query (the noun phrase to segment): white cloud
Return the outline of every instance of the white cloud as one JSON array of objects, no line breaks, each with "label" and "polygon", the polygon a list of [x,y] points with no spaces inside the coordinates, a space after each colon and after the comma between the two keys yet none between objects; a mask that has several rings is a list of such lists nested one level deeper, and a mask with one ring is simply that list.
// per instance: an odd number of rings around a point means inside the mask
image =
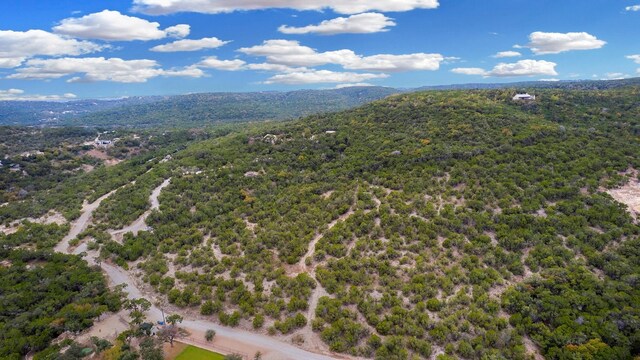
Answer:
[{"label": "white cloud", "polygon": [[248,55],[266,57],[268,63],[285,65],[290,66],[315,66],[344,61],[348,58],[352,60],[357,57],[353,51],[349,50],[344,50],[319,53],[312,48],[300,45],[298,41],[288,40],[268,40],[259,45],[247,48],[242,48],[237,50]]},{"label": "white cloud", "polygon": [[397,55],[383,54],[364,57],[359,57],[359,59],[353,62],[342,64],[345,69],[374,71],[395,72],[424,70],[425,71],[434,71],[439,69],[440,65],[444,60],[443,55],[437,54],[415,53],[416,54]]},{"label": "white cloud", "polygon": [[495,58],[502,58],[515,57],[519,57],[523,55],[519,52],[515,51],[501,51],[503,52],[499,52],[492,56]]},{"label": "white cloud", "polygon": [[229,43],[229,41],[223,41],[215,37],[208,38],[204,38],[197,40],[186,39],[182,40],[178,40],[171,43],[156,46],[150,49],[151,51],[158,52],[180,52],[197,51],[205,49],[214,49],[222,46]]},{"label": "white cloud", "polygon": [[334,89],[341,89],[353,87],[370,87],[375,86],[375,85],[368,83],[348,83],[344,84],[339,84],[334,87]]},{"label": "white cloud", "polygon": [[575,50],[589,50],[602,48],[607,42],[598,39],[594,36],[588,33],[584,32],[556,33],[534,32],[529,35],[530,42],[527,46],[537,55],[552,54]]},{"label": "white cloud", "polygon": [[469,75],[478,75],[486,77],[505,77],[528,76],[542,76],[540,75],[554,76],[558,75],[555,69],[556,63],[540,60],[521,60],[515,63],[501,63],[497,65],[490,71],[479,68],[456,68],[451,71],[455,73]]},{"label": "white cloud", "polygon": [[141,83],[158,76],[204,77],[204,72],[196,67],[192,67],[176,70],[167,70],[161,69],[155,60],[125,60],[118,58],[111,58],[97,57],[95,58],[70,58],[48,59],[35,59],[27,61],[25,67],[16,70],[14,74],[7,76],[11,79],[20,79],[37,80],[56,79],[74,75],[80,75],[67,80],[67,82],[83,82],[106,81],[125,83]]},{"label": "white cloud", "polygon": [[624,79],[630,77],[628,74],[626,74],[618,72],[608,72],[610,73],[606,73],[604,79],[607,80],[619,80]]},{"label": "white cloud", "polygon": [[624,9],[627,11],[640,11],[640,5],[634,5],[630,6],[628,6]]},{"label": "white cloud", "polygon": [[300,71],[307,71],[308,69],[304,67],[292,67],[284,65],[277,64],[263,63],[258,63],[256,64],[247,64],[245,68],[249,70],[265,71],[283,73],[293,72]]},{"label": "white cloud", "polygon": [[272,84],[276,83],[293,85],[325,83],[356,83],[374,79],[385,78],[389,76],[385,74],[359,73],[347,72],[337,72],[326,70],[309,70],[307,71],[294,72],[283,74],[278,74],[268,79],[264,84]]},{"label": "white cloud", "polygon": [[546,78],[544,79],[540,79],[537,81],[544,82],[559,82],[560,80],[556,78]]},{"label": "white cloud", "polygon": [[343,14],[356,14],[370,11],[391,12],[402,12],[417,9],[433,9],[439,6],[438,0],[244,0],[240,1],[236,0],[134,0],[134,10],[155,15],[182,12],[194,12],[211,14],[247,10],[257,10],[273,8],[287,8],[297,10],[319,10],[330,9]]},{"label": "white cloud", "polygon": [[27,57],[13,57],[9,58],[0,58],[0,68],[12,68],[20,66],[22,63],[26,58]]},{"label": "white cloud", "polygon": [[454,73],[468,75],[480,75],[484,76],[487,75],[487,71],[481,68],[455,68],[451,70]]},{"label": "white cloud", "polygon": [[632,55],[626,56],[626,58],[634,61],[635,63],[640,64],[640,54],[636,55]]},{"label": "white cloud", "polygon": [[90,14],[79,18],[68,18],[61,21],[61,23],[53,28],[54,32],[80,38],[97,39],[112,41],[154,40],[161,39],[168,37],[183,37],[188,35],[190,31],[189,25],[182,24],[170,27],[164,30],[160,30],[160,24],[156,22],[151,22],[140,18],[124,15],[117,11],[103,10],[102,12]]},{"label": "white cloud", "polygon": [[311,25],[303,27],[291,27],[284,25],[278,28],[279,31],[286,34],[301,34],[316,33],[324,35],[347,34],[345,33],[358,34],[384,32],[389,31],[388,27],[397,25],[391,18],[379,13],[363,13],[346,17],[340,17],[333,19],[324,21],[317,25]]},{"label": "white cloud", "polygon": [[[628,59],[633,60],[636,64],[640,64],[640,54],[635,54],[637,55],[629,55],[625,57]],[[636,71],[639,75],[640,73],[640,68],[639,67]]]},{"label": "white cloud", "polygon": [[204,59],[193,67],[207,68],[225,71],[244,71],[248,70],[272,72],[277,73],[264,82],[266,84],[288,84],[292,85],[309,84],[331,83],[350,84],[346,86],[367,86],[363,81],[386,78],[390,75],[379,73],[369,73],[339,72],[327,70],[312,69],[305,67],[294,67],[280,64],[262,63],[257,63],[249,64],[242,60],[237,59],[231,60],[222,60],[212,56]]},{"label": "white cloud", "polygon": [[205,76],[205,74],[198,66],[193,65],[180,69],[160,70],[159,76],[174,77],[181,77],[200,78]]},{"label": "white cloud", "polygon": [[77,97],[76,95],[71,93],[67,93],[62,95],[27,95],[23,90],[19,89],[9,89],[7,90],[0,90],[0,101],[52,101],[71,100]]},{"label": "white cloud", "polygon": [[244,70],[245,62],[241,60],[221,60],[214,56],[206,58],[196,66],[228,71],[237,71]]},{"label": "white cloud", "polygon": [[24,32],[16,31],[0,31],[0,68],[12,68],[18,66],[28,59],[35,56],[51,56],[80,55],[102,50],[104,47],[88,41],[81,41],[67,38],[41,30],[29,30]]},{"label": "white cloud", "polygon": [[394,72],[422,70],[433,71],[439,69],[440,65],[444,60],[443,55],[421,53],[397,55],[383,54],[368,56],[358,55],[351,50],[345,49],[333,51],[319,52],[309,47],[301,45],[298,41],[288,40],[267,40],[260,45],[247,48],[242,48],[238,50],[248,55],[266,57],[267,63],[283,65],[291,67],[310,67],[331,64],[341,65],[344,69],[351,70]]},{"label": "white cloud", "polygon": [[189,35],[191,30],[190,25],[184,24],[177,24],[179,25],[172,26],[165,29],[164,31],[167,37],[178,38],[183,38]]},{"label": "white cloud", "polygon": [[501,77],[524,76],[532,76],[543,75],[554,76],[558,75],[555,69],[556,63],[542,60],[521,60],[515,63],[501,63],[495,66],[488,74],[490,76]]}]

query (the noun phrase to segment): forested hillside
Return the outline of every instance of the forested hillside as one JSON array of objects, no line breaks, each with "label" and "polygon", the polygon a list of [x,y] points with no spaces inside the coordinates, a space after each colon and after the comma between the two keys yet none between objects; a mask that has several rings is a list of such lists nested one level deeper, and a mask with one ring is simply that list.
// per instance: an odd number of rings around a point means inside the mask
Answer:
[{"label": "forested hillside", "polygon": [[[397,95],[353,110],[240,129],[166,153],[156,153],[65,183],[38,202],[43,212],[50,206],[62,206],[67,214],[79,210],[80,200],[70,194],[72,186],[93,199],[117,189],[96,211],[95,224],[77,239],[98,250],[100,258],[132,270],[176,312],[191,309],[206,319],[278,336],[312,350],[328,350],[377,359],[426,359],[438,354],[440,359],[531,359],[537,354],[549,359],[632,359],[640,354],[640,228],[627,208],[605,192],[635,179],[640,165],[640,89],[631,87],[598,91],[540,90],[536,102],[512,102],[514,90],[448,91]],[[133,222],[152,206],[147,200],[164,180],[171,180],[159,195],[160,206],[147,217],[148,230],[116,238],[113,231]],[[0,208],[2,219],[14,219],[25,210],[16,203]]]},{"label": "forested hillside", "polygon": [[[0,305],[0,359],[20,359],[30,353],[32,354],[49,348],[50,342],[65,332],[78,333],[90,327],[96,317],[105,312],[118,310],[120,306],[120,295],[108,291],[106,280],[99,270],[89,267],[86,262],[79,257],[53,253],[52,248],[61,240],[68,230],[68,226],[46,225],[27,223],[16,233],[5,235],[0,232]],[[56,352],[60,346],[48,349]]]},{"label": "forested hillside", "polygon": [[[165,165],[173,181],[162,193],[160,210],[149,217],[154,232],[125,237],[124,243],[103,242],[102,255],[122,264],[134,262],[147,282],[177,307],[197,307],[203,315],[227,325],[268,329],[269,333],[298,334],[311,343],[314,332],[334,351],[384,359],[429,356],[436,351],[463,358],[526,358],[526,342],[534,341],[547,358],[629,358],[638,354],[640,309],[638,227],[622,206],[602,191],[625,182],[640,162],[638,88],[604,91],[544,91],[536,103],[513,103],[511,91],[431,92],[397,96],[352,111],[314,117],[253,132],[238,133],[190,147]],[[121,225],[122,221],[107,216],[95,232]],[[105,205],[114,208],[131,197],[115,195]]]},{"label": "forested hillside", "polygon": [[153,96],[133,97],[111,100],[83,100],[63,102],[25,101],[0,101],[0,125],[41,126],[60,126],[123,127],[133,128],[152,127],[178,127],[182,128],[199,127],[222,123],[254,121],[291,119],[316,113],[338,111],[355,107],[400,92],[396,89],[381,87],[350,87],[350,88],[331,90],[302,90],[287,92],[227,93],[208,93],[172,96]]},{"label": "forested hillside", "polygon": [[469,90],[490,89],[527,89],[531,90],[536,89],[589,90],[601,90],[616,89],[640,85],[640,77],[615,80],[576,80],[548,81],[544,80],[540,81],[530,81],[510,83],[479,83],[457,84],[434,86],[426,86],[415,89],[416,91],[423,90],[460,90],[465,89]]},{"label": "forested hillside", "polygon": [[111,109],[72,119],[68,122],[76,125],[91,126],[155,127],[198,127],[233,122],[238,122],[291,119],[312,114],[344,110],[368,103],[398,92],[394,89],[379,87],[353,87],[337,90],[302,90],[290,92],[230,93],[210,93],[186,95],[170,97],[163,101]]},{"label": "forested hillside", "polygon": [[55,126],[60,124],[63,120],[81,116],[90,113],[107,109],[157,101],[162,99],[162,97],[128,97],[126,98],[107,100],[86,100],[64,101],[0,101],[0,125],[25,126],[32,126],[36,125],[49,126]]}]

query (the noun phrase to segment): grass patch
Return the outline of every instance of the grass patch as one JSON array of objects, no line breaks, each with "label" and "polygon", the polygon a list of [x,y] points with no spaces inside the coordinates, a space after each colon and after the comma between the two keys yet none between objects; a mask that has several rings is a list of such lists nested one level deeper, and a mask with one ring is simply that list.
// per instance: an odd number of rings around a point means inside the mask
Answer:
[{"label": "grass patch", "polygon": [[220,354],[203,349],[194,346],[188,345],[176,358],[176,360],[224,360],[224,356]]}]

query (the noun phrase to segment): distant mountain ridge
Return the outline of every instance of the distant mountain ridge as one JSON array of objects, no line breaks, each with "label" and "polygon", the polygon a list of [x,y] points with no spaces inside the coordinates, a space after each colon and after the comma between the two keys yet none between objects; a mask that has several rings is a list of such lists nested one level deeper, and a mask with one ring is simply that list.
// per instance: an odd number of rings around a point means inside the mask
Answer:
[{"label": "distant mountain ridge", "polygon": [[161,96],[136,96],[117,99],[111,99],[97,100],[93,99],[66,101],[0,101],[0,125],[26,125],[31,126],[35,125],[50,126],[57,125],[65,119],[82,116],[86,114],[106,110],[111,108],[128,106],[159,101],[166,98]]},{"label": "distant mountain ridge", "polygon": [[129,127],[168,126],[173,127],[200,126],[221,123],[290,119],[313,114],[345,110],[401,92],[397,89],[382,87],[349,87],[349,88],[326,90],[300,90],[288,92],[212,93],[205,93],[169,96],[134,97],[112,100],[84,100],[64,102],[18,101],[0,101],[0,125],[43,126],[102,126],[109,127],[118,126]]},{"label": "distant mountain ridge", "polygon": [[130,126],[134,124],[139,127],[156,126],[182,127],[199,126],[224,123],[291,119],[313,114],[340,111],[359,106],[401,92],[396,89],[381,87],[351,87],[342,89],[328,90],[301,90],[289,92],[218,93],[209,93],[182,95],[170,97],[165,100],[114,108],[71,119],[65,124],[89,126]]},{"label": "distant mountain ridge", "polygon": [[479,83],[455,84],[449,85],[427,86],[409,90],[411,91],[438,90],[463,90],[467,89],[471,90],[476,89],[480,90],[482,89],[527,88],[552,89],[583,90],[601,90],[631,86],[640,86],[640,77],[635,78],[612,80],[573,80],[551,81],[531,81],[508,83],[487,83],[489,84]]},{"label": "distant mountain ridge", "polygon": [[141,127],[161,126],[168,127],[196,127],[224,123],[291,119],[312,114],[341,111],[385,98],[393,94],[421,91],[494,89],[514,88],[519,90],[536,89],[600,90],[633,86],[640,86],[640,78],[617,80],[537,81],[490,84],[475,83],[431,86],[408,89],[402,89],[383,87],[351,87],[327,90],[301,90],[286,92],[207,93],[167,96],[138,96],[119,99],[99,100],[83,100],[64,102],[22,101],[0,101],[0,125],[43,126]]}]

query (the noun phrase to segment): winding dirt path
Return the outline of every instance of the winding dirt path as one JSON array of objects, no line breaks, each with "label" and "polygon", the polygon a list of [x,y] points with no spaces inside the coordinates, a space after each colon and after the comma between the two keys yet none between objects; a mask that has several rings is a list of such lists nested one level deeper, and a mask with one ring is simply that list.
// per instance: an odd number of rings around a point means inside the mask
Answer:
[{"label": "winding dirt path", "polygon": [[98,198],[95,202],[88,204],[86,200],[81,211],[81,216],[72,223],[69,233],[64,237],[62,241],[53,248],[57,252],[70,254],[70,247],[69,242],[77,237],[81,233],[86,230],[88,226],[92,223],[92,217],[93,213],[100,205],[103,201],[118,190],[114,190]]},{"label": "winding dirt path", "polygon": [[[251,357],[258,351],[262,352],[264,360],[319,360],[342,359],[355,359],[352,357],[335,354],[319,354],[307,351],[290,344],[268,336],[239,329],[225,327],[211,321],[190,319],[186,314],[182,314],[185,318],[181,326],[192,334],[190,338],[184,340],[196,343],[201,347],[207,348],[228,354],[229,349]],[[82,253],[87,247],[80,246],[76,249],[71,249],[68,242],[74,239],[90,225],[93,213],[103,201],[116,191],[116,189],[90,204],[85,204],[82,209],[82,215],[71,224],[70,233],[54,248],[58,252],[69,254]],[[136,280],[133,275],[121,268],[102,261],[99,265],[107,276],[111,286],[126,284],[127,298],[154,298],[145,293],[136,284]],[[162,311],[155,303],[147,313],[148,319],[154,322],[162,318]],[[217,333],[215,341],[209,345],[199,340],[204,338],[204,333],[209,329],[213,329]],[[152,209],[160,207],[157,199],[162,189],[168,185],[168,179],[161,188],[157,188],[152,194],[150,200],[152,204]],[[95,265],[94,259],[88,256],[86,260]]]},{"label": "winding dirt path", "polygon": [[311,265],[307,267],[306,259],[314,255],[317,243],[324,237],[324,235],[339,223],[345,221],[354,214],[357,203],[357,199],[359,186],[356,186],[352,205],[347,212],[342,215],[335,220],[328,224],[327,229],[323,232],[316,235],[310,243],[307,252],[296,266],[298,273],[307,272],[316,282],[316,288],[312,290],[306,316],[307,320],[307,324],[300,332],[306,340],[306,345],[315,352],[323,352],[327,351],[328,347],[312,329],[312,322],[315,317],[315,312],[321,297],[330,295],[316,278],[316,269],[317,265],[312,258]]},{"label": "winding dirt path", "polygon": [[304,256],[301,259],[297,265],[296,268],[301,270],[298,273],[306,272],[315,278],[315,266],[311,266],[310,269],[306,264],[306,259],[314,255],[317,243],[324,237],[324,235],[339,223],[345,221],[355,213],[355,208],[357,204],[357,198],[359,186],[357,186],[354,194],[353,203],[347,212],[343,214],[335,220],[328,224],[326,232],[319,233],[313,238],[309,245],[308,250]]},{"label": "winding dirt path", "polygon": [[159,200],[158,199],[163,189],[170,185],[171,178],[165,180],[162,184],[155,188],[150,196],[149,200],[151,204],[150,209],[145,212],[137,219],[129,225],[121,229],[117,230],[109,230],[108,232],[114,240],[119,243],[122,243],[124,234],[129,233],[136,235],[141,231],[148,231],[149,229],[146,221],[149,216],[154,210],[158,210],[160,206]]}]

